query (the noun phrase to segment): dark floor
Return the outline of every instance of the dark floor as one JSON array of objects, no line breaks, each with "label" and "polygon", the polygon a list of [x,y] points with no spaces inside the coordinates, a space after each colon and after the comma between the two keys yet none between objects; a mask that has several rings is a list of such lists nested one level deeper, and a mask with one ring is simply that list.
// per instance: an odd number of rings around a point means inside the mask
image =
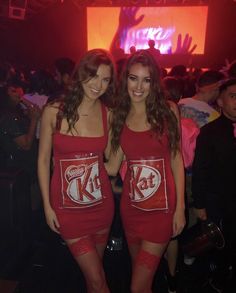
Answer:
[{"label": "dark floor", "polygon": [[[10,265],[4,267],[1,263],[0,272],[0,279],[14,280],[18,282],[16,289],[12,293],[86,293],[83,277],[78,267],[71,256],[67,248],[58,236],[51,232],[44,222],[42,211],[38,211],[34,216],[34,232],[32,236],[33,243],[29,243],[27,250],[14,262]],[[209,261],[206,255],[198,257],[193,264],[189,266],[185,265],[180,250],[180,255],[178,265],[178,293],[197,293],[216,292],[209,284],[208,279],[216,269],[214,264]],[[104,266],[111,293],[129,293],[130,267],[130,260],[124,238],[123,237],[122,249],[116,250],[106,249],[104,259]],[[158,293],[167,293],[167,283],[165,277],[166,263],[163,259],[161,264],[157,273],[156,273],[153,285],[153,292]],[[234,280],[229,278],[226,288],[223,293],[235,293],[236,291]],[[0,293],[10,293],[9,291],[1,291]]]}]

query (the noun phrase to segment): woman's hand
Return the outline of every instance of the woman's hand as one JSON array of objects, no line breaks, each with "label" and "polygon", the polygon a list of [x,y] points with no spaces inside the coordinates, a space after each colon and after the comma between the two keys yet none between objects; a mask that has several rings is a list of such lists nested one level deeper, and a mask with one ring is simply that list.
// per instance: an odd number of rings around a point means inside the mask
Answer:
[{"label": "woman's hand", "polygon": [[174,214],[173,221],[173,237],[174,237],[180,234],[182,231],[186,223],[185,216],[185,214],[184,209],[178,208],[177,208]]},{"label": "woman's hand", "polygon": [[58,221],[57,217],[54,211],[51,207],[47,207],[49,208],[45,208],[45,213],[46,221],[49,226],[51,229],[52,230],[57,233],[60,234],[59,229],[60,229],[60,225]]}]

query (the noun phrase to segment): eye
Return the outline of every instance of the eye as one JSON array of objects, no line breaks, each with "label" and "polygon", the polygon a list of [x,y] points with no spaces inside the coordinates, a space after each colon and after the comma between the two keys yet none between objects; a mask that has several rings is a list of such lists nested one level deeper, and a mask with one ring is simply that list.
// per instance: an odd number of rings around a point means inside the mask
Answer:
[{"label": "eye", "polygon": [[137,79],[136,76],[130,75],[128,76],[129,80],[134,81]]},{"label": "eye", "polygon": [[151,83],[151,78],[145,78],[145,82],[147,83]]},{"label": "eye", "polygon": [[109,78],[105,78],[103,80],[105,83],[109,83],[111,79]]}]

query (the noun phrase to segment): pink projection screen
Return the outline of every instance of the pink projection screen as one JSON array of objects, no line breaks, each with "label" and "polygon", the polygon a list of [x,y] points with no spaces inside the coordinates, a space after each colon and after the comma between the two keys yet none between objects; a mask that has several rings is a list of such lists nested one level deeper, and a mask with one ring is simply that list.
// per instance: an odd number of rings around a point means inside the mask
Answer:
[{"label": "pink projection screen", "polygon": [[155,47],[159,49],[162,54],[170,54],[178,53],[177,48],[183,47],[190,41],[192,47],[192,46],[197,45],[192,54],[204,54],[207,23],[208,11],[208,6],[180,6],[176,7],[91,7],[87,7],[87,31],[88,49],[99,48],[104,48],[109,50],[115,34],[118,32],[120,39],[119,47],[123,48],[125,53],[129,53],[129,48],[134,45],[138,49],[143,49],[148,48],[147,43],[149,39],[155,40]]}]

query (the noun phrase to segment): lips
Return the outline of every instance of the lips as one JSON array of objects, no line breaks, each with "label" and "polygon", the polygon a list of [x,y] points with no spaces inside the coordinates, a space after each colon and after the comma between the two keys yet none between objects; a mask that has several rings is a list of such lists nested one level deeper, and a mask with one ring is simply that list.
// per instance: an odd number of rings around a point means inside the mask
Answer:
[{"label": "lips", "polygon": [[137,96],[139,96],[143,95],[143,92],[138,92],[134,91],[133,94]]},{"label": "lips", "polygon": [[101,90],[98,90],[91,88],[91,91],[94,93],[98,94],[100,91]]}]

